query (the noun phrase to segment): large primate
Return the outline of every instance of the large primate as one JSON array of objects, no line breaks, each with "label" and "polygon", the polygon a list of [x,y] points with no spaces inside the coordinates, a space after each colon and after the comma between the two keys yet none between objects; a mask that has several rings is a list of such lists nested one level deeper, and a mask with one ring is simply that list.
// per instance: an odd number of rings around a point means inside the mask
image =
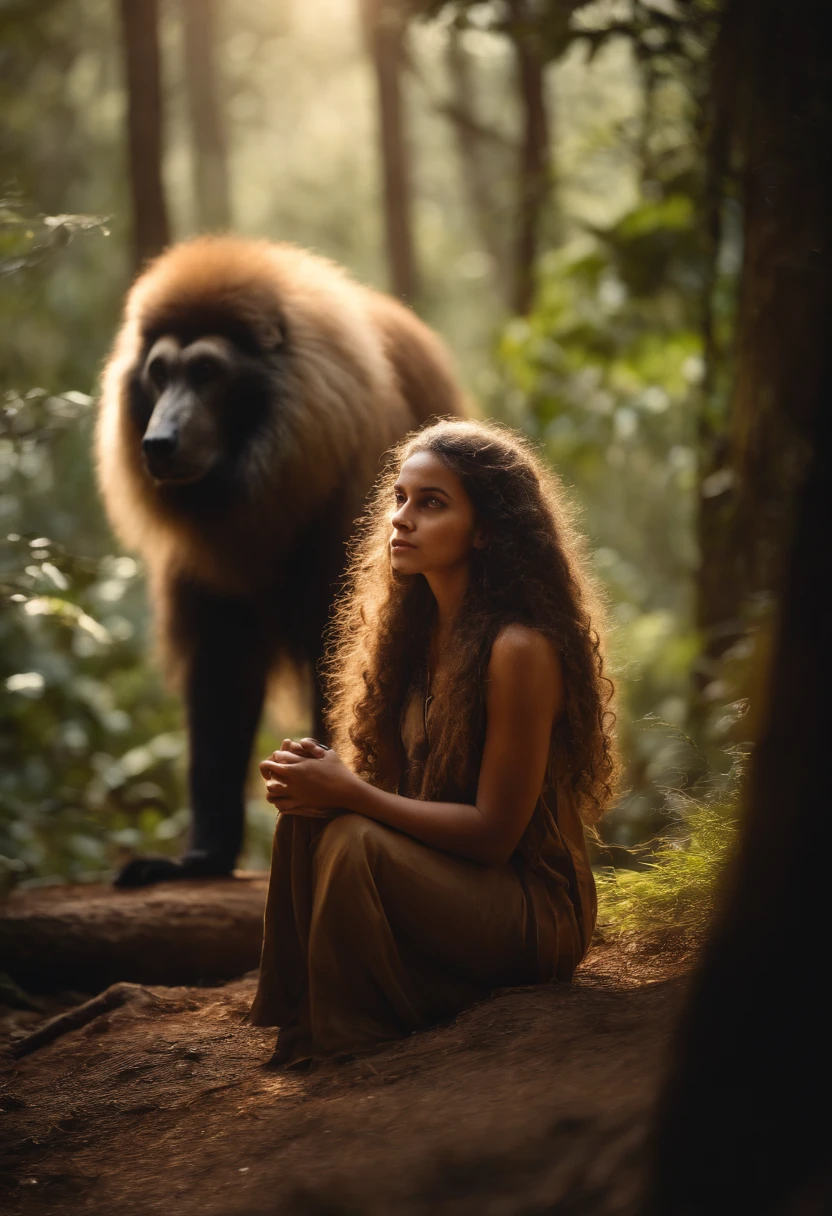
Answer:
[{"label": "large primate", "polygon": [[[124,319],[104,372],[96,439],[99,485],[110,520],[121,540],[145,558],[164,667],[183,689],[187,710],[192,831],[190,848],[181,860],[136,857],[117,876],[116,885],[131,886],[180,877],[227,875],[234,867],[243,837],[245,776],[270,674],[285,663],[314,672],[321,653],[321,637],[344,563],[346,543],[386,448],[431,417],[464,413],[463,395],[442,342],[404,306],[353,281],[337,266],[294,246],[226,237],[202,237],[173,247],[148,266],[127,296]],[[317,690],[314,730],[324,738]]]}]

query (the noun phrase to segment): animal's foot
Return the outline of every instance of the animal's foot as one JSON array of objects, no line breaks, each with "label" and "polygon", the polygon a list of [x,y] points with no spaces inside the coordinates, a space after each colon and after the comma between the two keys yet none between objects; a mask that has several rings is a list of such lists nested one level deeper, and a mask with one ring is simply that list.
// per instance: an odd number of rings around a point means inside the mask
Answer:
[{"label": "animal's foot", "polygon": [[269,1071],[282,1071],[304,1073],[314,1070],[315,1062],[311,1057],[294,1058],[291,1050],[285,1051],[277,1047],[270,1059],[262,1065],[263,1069]]},{"label": "animal's foot", "polygon": [[233,869],[233,862],[227,862],[203,853],[187,854],[180,860],[152,856],[135,858],[128,862],[115,877],[113,885],[119,888],[136,888],[154,884],[182,879],[224,877],[230,875]]}]

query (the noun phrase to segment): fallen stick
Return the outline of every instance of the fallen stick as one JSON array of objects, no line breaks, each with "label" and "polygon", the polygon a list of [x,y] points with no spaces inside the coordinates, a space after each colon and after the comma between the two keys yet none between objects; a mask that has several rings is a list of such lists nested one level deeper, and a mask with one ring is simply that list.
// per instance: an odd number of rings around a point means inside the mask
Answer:
[{"label": "fallen stick", "polygon": [[109,1012],[140,996],[153,996],[142,985],[126,982],[120,982],[110,986],[100,994],[68,1011],[51,1018],[32,1032],[11,1044],[9,1054],[18,1059],[39,1049],[67,1033],[81,1028],[102,1014]]}]

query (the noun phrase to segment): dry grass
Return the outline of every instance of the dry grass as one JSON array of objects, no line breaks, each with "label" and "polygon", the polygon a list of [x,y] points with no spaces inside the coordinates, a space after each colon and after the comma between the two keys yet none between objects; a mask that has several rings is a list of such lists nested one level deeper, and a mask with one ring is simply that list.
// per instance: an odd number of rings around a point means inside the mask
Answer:
[{"label": "dry grass", "polygon": [[713,784],[700,800],[673,790],[668,792],[668,802],[674,821],[667,833],[649,846],[633,852],[647,865],[639,869],[604,868],[596,875],[599,897],[598,929],[603,937],[637,934],[695,941],[703,936],[713,911],[720,878],[731,854],[737,831],[742,761],[738,758],[728,776]]}]

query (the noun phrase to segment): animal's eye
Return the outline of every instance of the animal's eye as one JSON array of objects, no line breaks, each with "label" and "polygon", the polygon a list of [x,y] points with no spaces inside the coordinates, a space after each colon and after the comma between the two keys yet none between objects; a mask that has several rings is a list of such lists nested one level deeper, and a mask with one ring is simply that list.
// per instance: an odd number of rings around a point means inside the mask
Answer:
[{"label": "animal's eye", "polygon": [[163,389],[167,384],[169,379],[167,365],[161,357],[157,357],[152,360],[147,369],[149,378],[157,389]]},{"label": "animal's eye", "polygon": [[217,360],[207,356],[200,356],[188,363],[188,376],[192,383],[198,386],[204,385],[219,378],[222,368]]}]

